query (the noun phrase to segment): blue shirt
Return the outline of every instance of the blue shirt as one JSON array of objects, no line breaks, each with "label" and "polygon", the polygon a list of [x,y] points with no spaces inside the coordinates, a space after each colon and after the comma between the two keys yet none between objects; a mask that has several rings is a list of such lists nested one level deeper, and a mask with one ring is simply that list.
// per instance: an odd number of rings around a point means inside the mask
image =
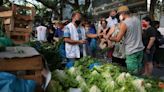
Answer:
[{"label": "blue shirt", "polygon": [[60,28],[57,28],[55,32],[55,37],[63,37],[64,33]]}]

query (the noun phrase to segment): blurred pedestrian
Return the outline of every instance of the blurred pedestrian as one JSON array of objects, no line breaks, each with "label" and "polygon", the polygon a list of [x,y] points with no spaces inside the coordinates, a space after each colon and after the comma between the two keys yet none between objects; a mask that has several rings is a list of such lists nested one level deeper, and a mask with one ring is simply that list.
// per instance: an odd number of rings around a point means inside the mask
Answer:
[{"label": "blurred pedestrian", "polygon": [[48,31],[47,40],[49,43],[53,43],[54,32],[56,31],[53,30],[53,26],[51,25],[48,27]]},{"label": "blurred pedestrian", "polygon": [[43,24],[45,23],[42,23],[36,28],[37,32],[37,40],[42,42],[46,42],[47,40],[46,33],[47,35],[47,27]]},{"label": "blurred pedestrian", "polygon": [[160,67],[160,62],[158,58],[160,54],[160,50],[159,46],[162,45],[160,42],[161,39],[163,39],[163,37],[161,33],[160,33],[158,29],[160,25],[160,22],[158,21],[153,21],[152,23],[152,27],[155,28],[156,32],[155,30],[156,34],[155,47],[156,49],[154,55],[154,59],[153,57],[154,64],[156,67]]}]

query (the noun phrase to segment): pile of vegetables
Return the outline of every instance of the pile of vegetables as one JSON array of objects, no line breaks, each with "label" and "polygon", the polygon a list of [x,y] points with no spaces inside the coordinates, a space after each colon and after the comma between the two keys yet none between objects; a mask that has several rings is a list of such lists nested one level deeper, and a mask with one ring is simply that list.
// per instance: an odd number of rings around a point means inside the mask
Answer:
[{"label": "pile of vegetables", "polygon": [[130,74],[119,67],[115,65],[109,64],[104,64],[99,62],[99,60],[89,57],[85,57],[75,62],[74,66],[68,69],[61,70],[57,69],[52,73],[52,80],[49,87],[48,92],[163,92],[164,90],[158,87],[158,82],[150,79],[146,79],[140,78]]},{"label": "pile of vegetables", "polygon": [[42,43],[38,41],[32,41],[26,44],[27,45],[33,47],[44,57],[47,62],[49,67],[51,71],[56,69],[57,68],[61,68],[62,67],[61,64],[62,60],[60,55],[59,52],[59,47],[61,43],[61,40],[60,42],[55,44],[54,46],[54,44],[46,43]]}]

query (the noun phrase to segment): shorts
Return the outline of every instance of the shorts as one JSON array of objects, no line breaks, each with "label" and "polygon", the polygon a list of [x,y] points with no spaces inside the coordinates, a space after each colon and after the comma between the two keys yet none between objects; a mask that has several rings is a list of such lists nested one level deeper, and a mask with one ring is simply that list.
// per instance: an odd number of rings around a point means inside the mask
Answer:
[{"label": "shorts", "polygon": [[139,52],[134,53],[130,55],[126,55],[126,62],[125,60],[127,67],[128,71],[135,74],[139,74],[139,73],[141,70],[143,66],[143,62],[142,64],[143,58],[143,51],[139,51]]},{"label": "shorts", "polygon": [[144,62],[153,62],[154,54],[156,50],[155,51],[155,47],[151,48],[149,55],[148,53],[145,52],[147,51],[144,51]]},{"label": "shorts", "polygon": [[153,62],[154,53],[153,55],[153,53],[147,54],[145,51],[144,53],[144,62]]}]

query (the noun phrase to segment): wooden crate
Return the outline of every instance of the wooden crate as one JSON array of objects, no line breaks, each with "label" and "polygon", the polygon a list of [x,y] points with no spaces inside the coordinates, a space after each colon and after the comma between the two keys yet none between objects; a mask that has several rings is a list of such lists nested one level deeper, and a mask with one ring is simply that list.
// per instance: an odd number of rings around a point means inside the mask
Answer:
[{"label": "wooden crate", "polygon": [[13,11],[9,10],[10,11],[6,11],[0,12],[0,17],[6,18],[7,17],[11,17],[13,15]]},{"label": "wooden crate", "polygon": [[32,32],[32,29],[30,28],[19,28],[15,27],[14,30],[16,32]]},{"label": "wooden crate", "polygon": [[8,34],[12,40],[13,40],[15,44],[20,44],[28,42],[30,39],[30,32],[27,32],[23,31],[25,32],[19,31],[11,31],[13,32],[9,32]]},{"label": "wooden crate", "polygon": [[[4,52],[0,52],[0,72],[8,72],[14,74],[19,78],[21,78],[31,80],[35,80],[37,84],[36,89],[36,91],[34,92],[43,92],[43,89],[41,88],[44,83],[44,80],[45,82],[43,75],[42,77],[42,72],[44,69],[44,63],[41,56],[34,48],[30,47],[25,47],[17,46],[15,47],[6,47],[6,51]],[[15,48],[25,51],[20,56],[19,53],[15,51]]]},{"label": "wooden crate", "polygon": [[[43,82],[43,78],[41,72],[43,70],[43,66],[42,57],[40,56],[33,56],[35,57],[24,58],[20,58],[4,59],[0,59],[0,71],[4,71],[11,72],[17,75],[18,77],[26,79],[34,80],[38,83],[37,84],[41,85]],[[16,73],[19,71],[25,71],[25,73],[19,75],[19,74]]]},{"label": "wooden crate", "polygon": [[[22,6],[13,4],[12,8],[14,16],[14,18],[21,20],[20,19],[27,21],[32,21],[35,15],[35,9],[32,7]],[[22,15],[17,12],[20,10],[27,10],[31,12],[29,15]]]}]

